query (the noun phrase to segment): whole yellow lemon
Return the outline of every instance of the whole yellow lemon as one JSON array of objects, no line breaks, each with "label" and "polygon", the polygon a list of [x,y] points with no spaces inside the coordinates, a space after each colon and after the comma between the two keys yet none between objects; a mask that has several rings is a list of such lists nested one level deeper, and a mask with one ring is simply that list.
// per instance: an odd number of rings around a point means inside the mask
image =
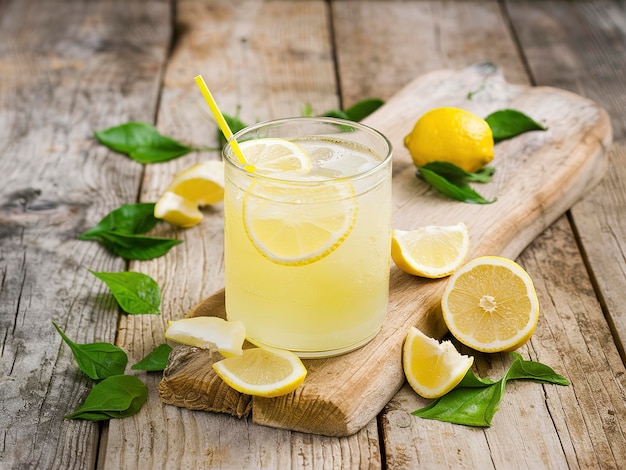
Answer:
[{"label": "whole yellow lemon", "polygon": [[466,110],[450,107],[440,107],[431,110],[422,115],[416,123],[413,129],[404,139],[404,144],[409,151],[416,166],[420,167],[430,162],[437,161],[443,161],[453,163],[467,172],[475,172],[482,168],[494,158],[494,142],[491,128],[485,120]]}]

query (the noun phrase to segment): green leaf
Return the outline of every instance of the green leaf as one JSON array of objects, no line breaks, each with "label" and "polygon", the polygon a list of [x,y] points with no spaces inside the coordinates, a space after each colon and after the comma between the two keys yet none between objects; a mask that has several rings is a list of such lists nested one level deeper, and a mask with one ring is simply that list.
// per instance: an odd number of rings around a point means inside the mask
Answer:
[{"label": "green leaf", "polygon": [[471,173],[467,172],[453,163],[441,161],[434,161],[423,165],[420,169],[424,168],[433,172],[446,179],[450,182],[456,185],[461,185],[470,182],[474,182],[487,183],[492,181],[492,177],[495,172],[495,168],[491,167],[484,167],[477,172]]},{"label": "green leaf", "polygon": [[64,417],[67,419],[80,419],[96,421],[127,417],[132,415],[138,412],[147,399],[148,390],[145,384],[135,376],[127,375],[116,375],[107,378],[95,385],[81,406],[72,413]]},{"label": "green leaf", "polygon": [[81,371],[94,380],[100,380],[123,373],[126,367],[128,360],[126,353],[120,348],[112,344],[103,342],[84,344],[78,344],[71,341],[57,325],[54,321],[54,326],[65,342],[70,348]]},{"label": "green leaf", "polygon": [[556,384],[566,386],[571,383],[561,375],[556,373],[552,368],[540,362],[524,360],[518,353],[512,352],[510,354],[514,359],[507,373],[507,380],[514,380],[525,379],[538,382]]},{"label": "green leaf", "polygon": [[367,117],[379,108],[384,104],[384,100],[377,98],[371,98],[360,101],[356,103],[345,111],[345,113],[350,120],[356,121],[360,121]]},{"label": "green leaf", "polygon": [[161,291],[158,284],[149,276],[142,273],[132,272],[99,272],[89,271],[105,283],[124,312],[131,314],[160,314]]},{"label": "green leaf", "polygon": [[442,194],[450,198],[467,203],[486,204],[490,204],[496,201],[498,199],[487,200],[468,185],[466,184],[455,184],[444,177],[424,167],[419,167],[419,171],[424,180],[432,186],[436,190]]},{"label": "green leaf", "polygon": [[156,348],[139,362],[131,366],[131,369],[135,370],[156,371],[160,371],[164,370],[168,363],[169,355],[172,350],[171,346],[165,343],[163,343]]},{"label": "green leaf", "polygon": [[301,114],[304,117],[309,117],[313,116],[313,110],[311,104],[307,102],[303,106]]},{"label": "green leaf", "polygon": [[[235,114],[235,116],[229,115],[224,113],[224,118],[233,134],[234,134],[248,126],[240,120]],[[220,129],[217,130],[218,138],[221,148],[227,144],[227,141]]]},{"label": "green leaf", "polygon": [[489,125],[492,131],[494,140],[496,143],[516,136],[529,131],[542,130],[547,130],[547,128],[538,123],[526,115],[519,111],[511,109],[505,109],[494,112],[484,119]]},{"label": "green leaf", "polygon": [[158,130],[149,124],[141,122],[131,122],[101,131],[95,132],[95,137],[103,144],[116,151],[127,155],[131,158],[142,163],[155,163],[170,160],[186,154],[194,149],[181,143],[171,138],[161,135]]},{"label": "green leaf", "polygon": [[328,110],[330,111],[326,111],[323,115],[325,117],[332,117],[341,119],[350,120],[350,118],[346,112],[342,110]]},{"label": "green leaf", "polygon": [[98,234],[99,241],[113,253],[127,260],[150,260],[164,255],[173,247],[181,243],[182,240],[144,236],[140,235],[131,235],[114,232],[103,231]]},{"label": "green leaf", "polygon": [[125,204],[114,210],[105,216],[97,225],[80,235],[78,239],[85,240],[98,240],[99,233],[104,232],[117,232],[125,234],[143,234],[153,229],[159,221],[154,215],[154,211],[155,203],[138,203],[136,204]]}]

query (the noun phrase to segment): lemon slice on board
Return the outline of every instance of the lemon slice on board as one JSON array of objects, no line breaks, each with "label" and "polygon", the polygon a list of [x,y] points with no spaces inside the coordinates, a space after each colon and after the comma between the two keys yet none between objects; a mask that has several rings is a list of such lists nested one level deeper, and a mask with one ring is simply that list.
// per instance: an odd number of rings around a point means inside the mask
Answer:
[{"label": "lemon slice on board", "polygon": [[260,253],[276,263],[287,265],[306,265],[326,257],[341,245],[351,232],[356,219],[357,207],[354,190],[350,183],[335,183],[331,185],[291,187],[287,185],[280,186],[263,182],[259,182],[250,187],[244,197],[242,211],[245,230],[251,242]]},{"label": "lemon slice on board", "polygon": [[418,394],[425,398],[436,398],[442,396],[454,388],[463,378],[473,363],[473,357],[460,354],[449,340],[440,342],[423,334],[419,329],[412,327],[406,337],[403,348],[403,367],[408,383]]},{"label": "lemon slice on board", "polygon": [[165,333],[165,338],[174,341],[184,344],[200,348],[207,349],[214,347],[225,356],[242,354],[242,346],[245,339],[245,328],[242,322],[238,321],[227,321],[218,317],[200,316],[171,321],[168,322],[168,327]]},{"label": "lemon slice on board", "polygon": [[258,170],[270,172],[284,172],[289,171],[304,174],[310,171],[312,164],[309,157],[300,146],[290,141],[278,138],[264,138],[241,142],[239,146],[246,158],[247,163],[253,166]]},{"label": "lemon slice on board", "polygon": [[457,270],[450,278],[443,293],[441,306],[444,320],[450,332],[462,343],[478,351],[489,352],[512,351],[524,345],[532,335],[536,327],[539,313],[539,304],[532,280],[526,271],[514,261],[505,258],[493,256],[486,256],[474,259]]},{"label": "lemon slice on board", "polygon": [[449,275],[459,267],[465,258],[469,250],[469,231],[463,222],[453,226],[432,226],[420,227],[410,231],[392,230],[392,245],[391,252],[393,260],[399,269],[414,275],[430,278],[441,278]]},{"label": "lemon slice on board", "polygon": [[270,348],[253,348],[244,350],[240,356],[232,356],[213,364],[213,369],[220,378],[231,387],[242,393],[264,397],[274,397],[290,393],[303,383],[307,373],[305,366],[296,355],[288,351]]},{"label": "lemon slice on board", "polygon": [[212,204],[222,201],[224,197],[224,163],[221,161],[206,161],[206,162],[195,164],[177,174],[173,179],[166,191],[176,194],[200,206]]},{"label": "lemon slice on board", "polygon": [[202,220],[203,216],[196,203],[174,193],[168,191],[161,196],[155,205],[154,212],[155,217],[166,221],[176,226],[186,228],[191,227],[197,224]]}]

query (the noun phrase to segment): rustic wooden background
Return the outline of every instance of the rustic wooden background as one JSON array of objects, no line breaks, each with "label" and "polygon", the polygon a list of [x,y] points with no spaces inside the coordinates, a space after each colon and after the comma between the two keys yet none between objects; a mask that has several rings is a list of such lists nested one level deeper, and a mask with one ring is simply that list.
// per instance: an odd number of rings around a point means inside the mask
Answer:
[{"label": "rustic wooden background", "polygon": [[[626,459],[626,371],[624,367],[626,324],[621,300],[626,289],[626,150],[626,85],[626,7],[623,1],[358,1],[164,0],[89,2],[74,0],[0,0],[0,399],[0,468],[620,468]],[[614,136],[609,170],[604,181],[532,243],[519,259],[535,281],[543,312],[536,334],[521,352],[526,357],[548,363],[572,381],[570,388],[511,383],[491,429],[471,429],[418,419],[407,414],[426,403],[405,386],[374,421],[348,438],[329,438],[257,426],[231,417],[162,406],[156,393],[160,374],[138,373],[151,390],[148,403],[136,417],[104,423],[62,420],[83,401],[92,383],[76,369],[71,354],[51,325],[54,319],[76,342],[112,341],[127,349],[132,364],[159,343],[168,318],[177,318],[223,285],[221,208],[207,211],[203,223],[194,230],[158,229],[185,242],[159,260],[126,264],[94,243],[77,241],[77,236],[123,202],[154,201],[175,172],[197,161],[220,157],[217,152],[196,153],[171,162],[146,167],[107,150],[93,139],[93,132],[134,119],[153,123],[164,133],[196,145],[216,146],[215,126],[199,98],[192,76],[203,73],[225,112],[238,113],[244,122],[299,114],[308,102],[316,113],[371,97],[389,98],[411,79],[435,69],[463,67],[484,59],[499,64],[509,82],[560,87],[597,101],[611,114]],[[163,291],[162,316],[121,316],[107,290],[88,270],[145,272],[158,280]],[[479,356],[478,373],[499,378],[507,362],[506,356]]]}]

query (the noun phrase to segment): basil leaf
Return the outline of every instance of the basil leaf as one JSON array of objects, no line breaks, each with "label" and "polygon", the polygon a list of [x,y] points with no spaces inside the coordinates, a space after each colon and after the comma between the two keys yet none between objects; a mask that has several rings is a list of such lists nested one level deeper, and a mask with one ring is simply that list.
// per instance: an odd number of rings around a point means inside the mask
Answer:
[{"label": "basil leaf", "polygon": [[466,184],[455,184],[449,181],[444,177],[439,175],[436,173],[423,167],[419,167],[419,171],[424,180],[432,186],[437,191],[446,196],[456,200],[468,203],[485,204],[490,204],[496,201],[497,197],[491,200],[486,199]]},{"label": "basil leaf", "polygon": [[492,131],[494,140],[496,143],[516,136],[529,131],[540,130],[547,130],[547,128],[538,123],[523,113],[519,111],[511,109],[505,109],[494,112],[484,119],[489,125]]},{"label": "basil leaf", "polygon": [[160,314],[161,291],[157,283],[149,276],[142,273],[132,272],[95,272],[90,270],[90,272],[103,281],[109,288],[112,294],[124,312],[131,314]]},{"label": "basil leaf", "polygon": [[130,416],[138,412],[147,399],[148,391],[146,385],[135,376],[127,375],[116,375],[107,378],[95,385],[81,406],[72,413],[64,417],[67,419],[80,419],[97,421],[115,418],[121,418]]},{"label": "basil leaf", "polygon": [[471,173],[467,172],[458,166],[452,163],[443,161],[434,161],[426,164],[421,167],[431,171],[446,179],[450,182],[456,185],[461,185],[467,182],[474,182],[487,183],[492,180],[492,176],[495,172],[495,168],[491,167],[484,167],[477,172]]},{"label": "basil leaf", "polygon": [[383,105],[384,101],[378,98],[371,98],[360,101],[356,103],[345,111],[345,113],[350,120],[356,121],[360,121],[367,117]]},{"label": "basil leaf", "polygon": [[[237,116],[232,116],[227,114],[223,114],[224,118],[227,123],[233,134],[247,127],[247,125],[240,120]],[[219,142],[221,147],[224,147],[227,143],[227,141],[220,129],[218,129],[217,132]]]},{"label": "basil leaf", "polygon": [[157,371],[161,371],[165,369],[168,363],[169,355],[173,348],[164,342],[156,348],[139,362],[138,362],[130,367],[134,370]]},{"label": "basil leaf", "polygon": [[194,149],[166,136],[161,135],[156,128],[149,124],[141,122],[130,122],[101,131],[96,131],[95,136],[101,143],[116,151],[127,155],[131,158],[142,163],[153,163],[166,161],[186,154]]},{"label": "basil leaf", "polygon": [[120,348],[112,344],[102,342],[98,343],[80,344],[75,343],[68,338],[55,322],[52,323],[72,352],[79,369],[92,379],[98,380],[124,373],[128,360],[126,353]]},{"label": "basil leaf", "polygon": [[126,234],[140,234],[145,233],[153,229],[159,221],[154,215],[154,211],[155,203],[139,203],[135,204],[125,204],[107,214],[99,223],[79,236],[79,240],[98,240],[99,233],[104,232],[118,232]]},{"label": "basil leaf", "polygon": [[552,368],[540,362],[524,360],[518,353],[512,352],[510,353],[514,360],[509,369],[506,376],[508,380],[525,379],[543,383],[548,383],[567,386],[571,383],[566,378],[561,375],[556,373]]},{"label": "basil leaf", "polygon": [[128,260],[150,260],[164,255],[173,247],[183,242],[181,240],[125,234],[115,232],[103,231],[98,234],[98,240],[113,253]]}]

